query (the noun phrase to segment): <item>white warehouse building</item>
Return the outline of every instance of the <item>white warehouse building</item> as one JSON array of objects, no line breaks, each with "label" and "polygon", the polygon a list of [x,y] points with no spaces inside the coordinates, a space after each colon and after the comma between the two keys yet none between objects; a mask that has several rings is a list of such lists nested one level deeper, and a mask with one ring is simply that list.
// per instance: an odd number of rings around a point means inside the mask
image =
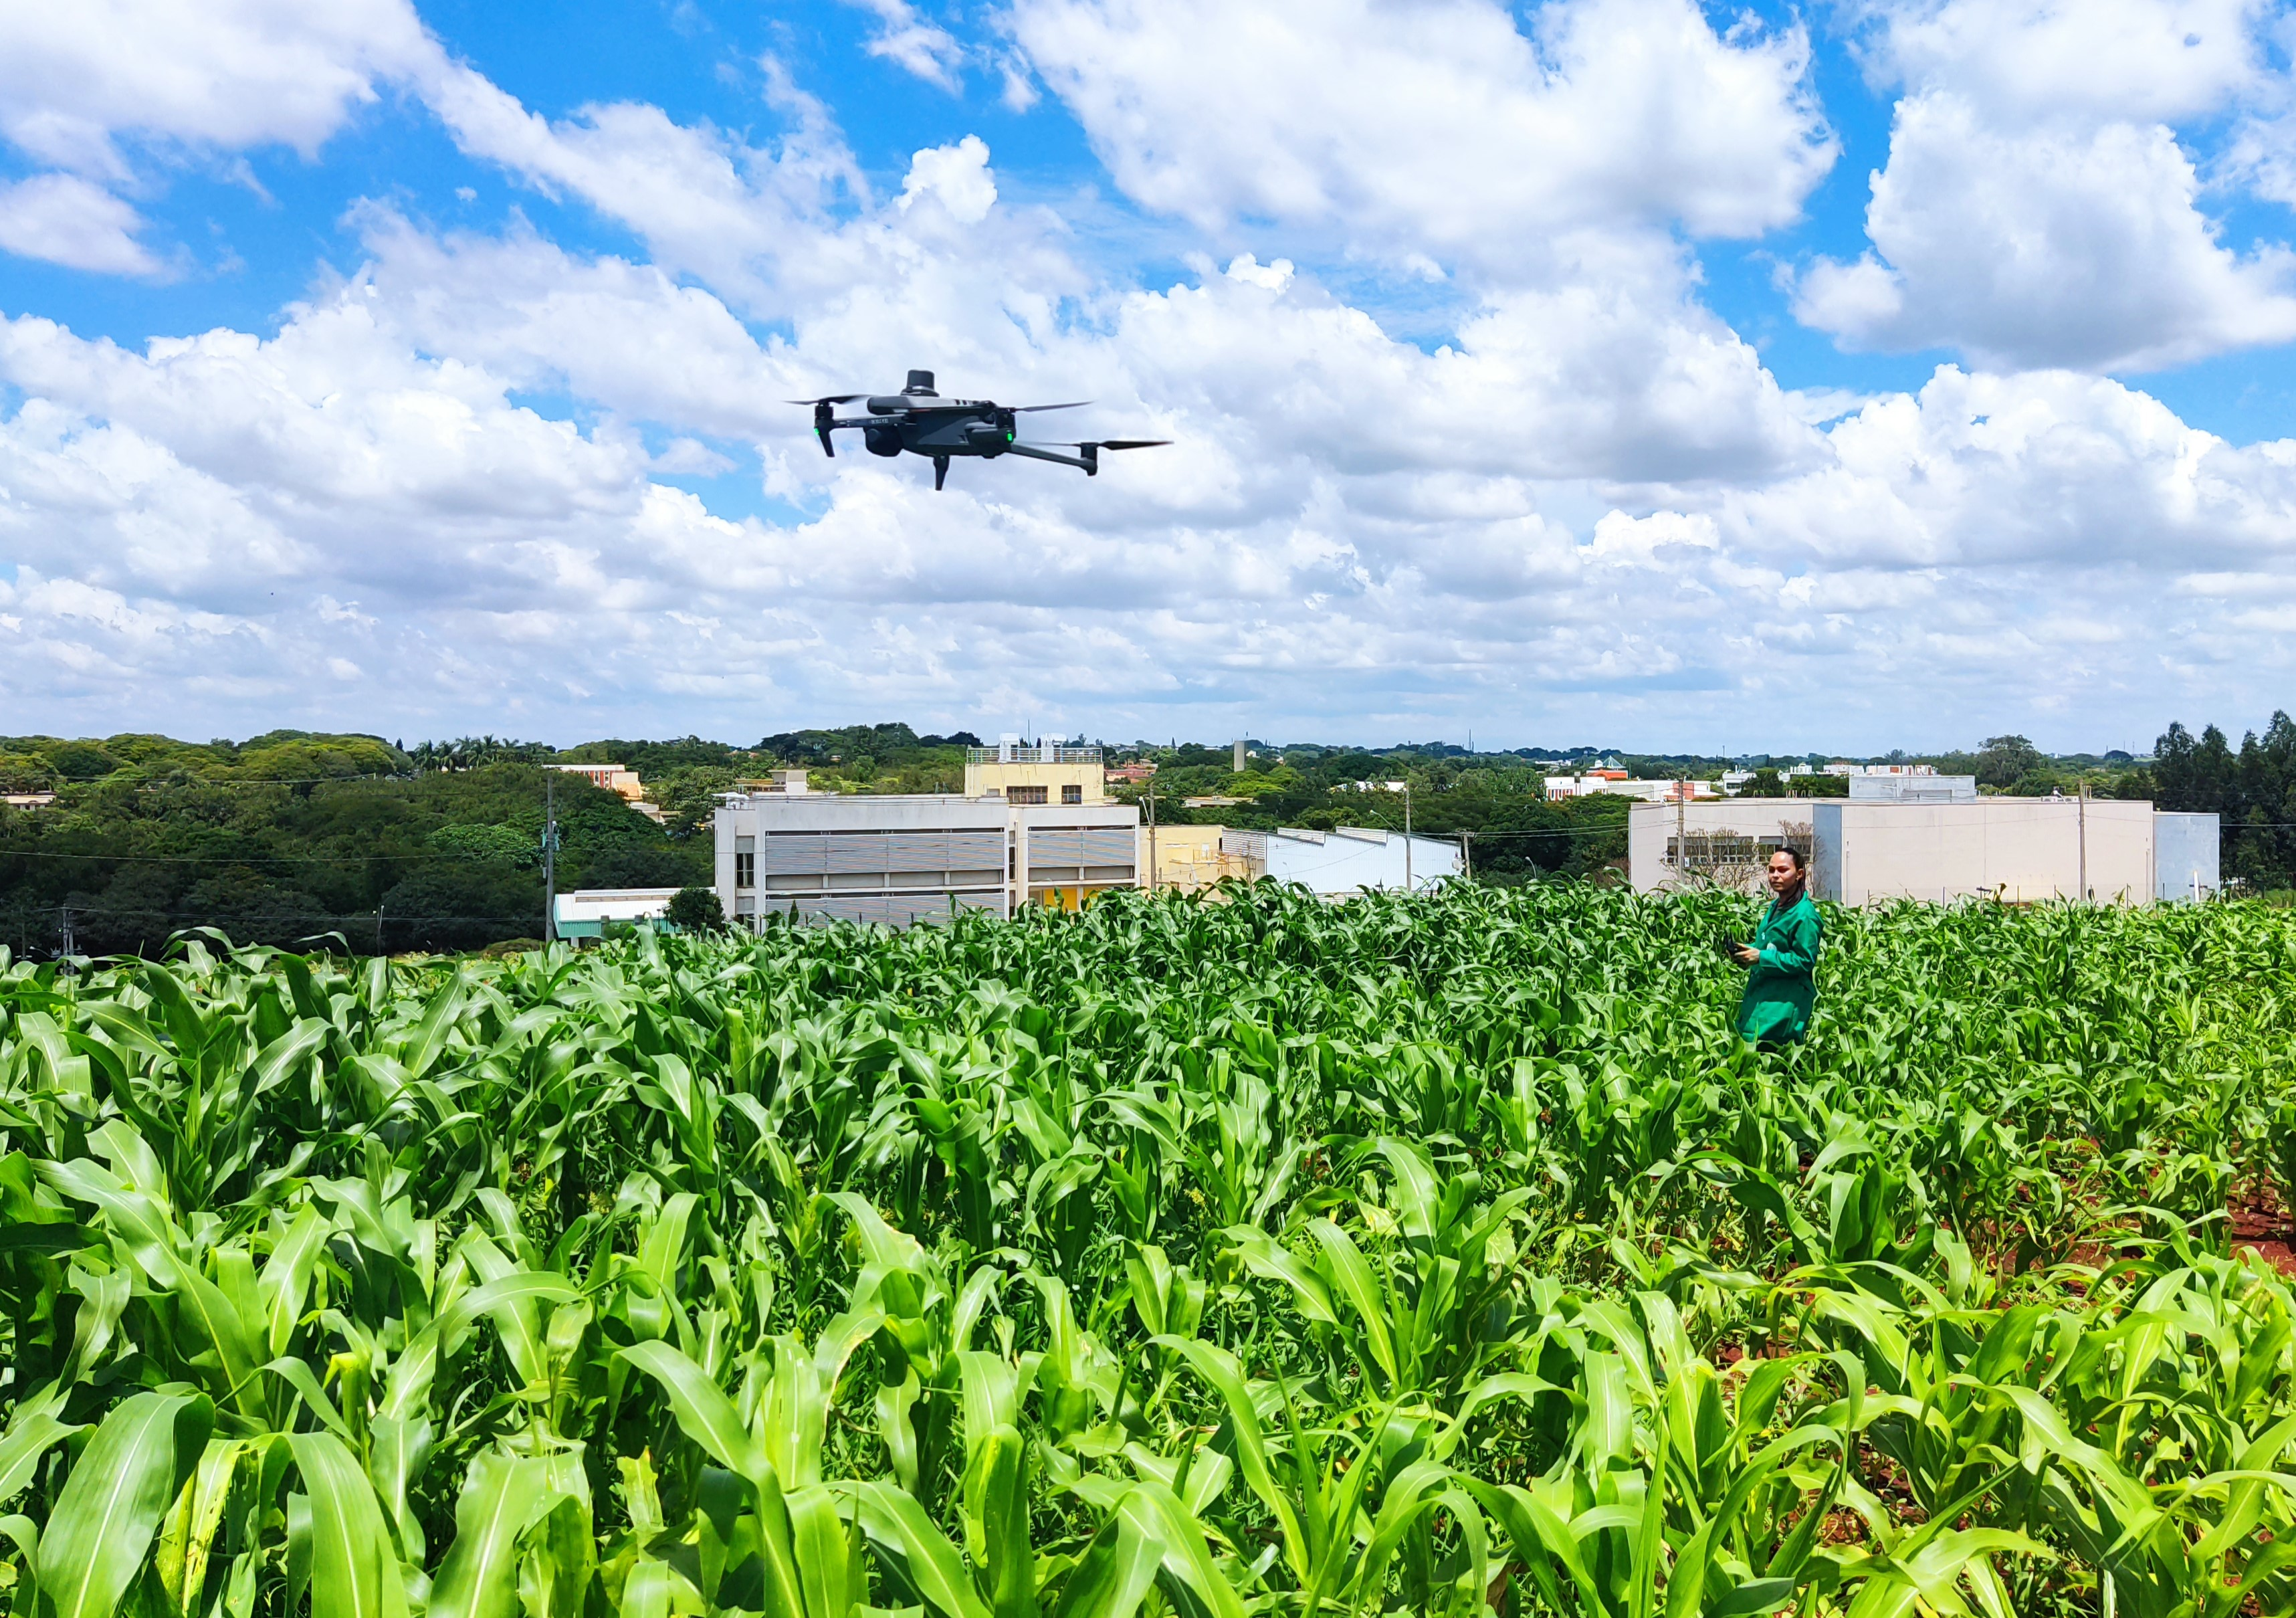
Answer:
[{"label": "white warehouse building", "polygon": [[1228,829],[1220,834],[1221,855],[1240,860],[1251,876],[1304,885],[1324,898],[1340,899],[1374,890],[1425,891],[1463,873],[1462,846],[1453,841],[1366,828],[1338,828],[1327,831],[1287,828],[1271,832]]},{"label": "white warehouse building", "polygon": [[2218,825],[2213,815],[2161,815],[2148,801],[1993,797],[1924,802],[1818,799],[1737,799],[1725,804],[1637,805],[1629,812],[1630,881],[1639,892],[1710,884],[1760,891],[1761,870],[1771,850],[1790,844],[1810,861],[1812,895],[1820,899],[1860,905],[1899,898],[1944,901],[1982,895],[2013,902],[2038,902],[2079,895],[2115,904],[2206,897],[2215,891]]}]

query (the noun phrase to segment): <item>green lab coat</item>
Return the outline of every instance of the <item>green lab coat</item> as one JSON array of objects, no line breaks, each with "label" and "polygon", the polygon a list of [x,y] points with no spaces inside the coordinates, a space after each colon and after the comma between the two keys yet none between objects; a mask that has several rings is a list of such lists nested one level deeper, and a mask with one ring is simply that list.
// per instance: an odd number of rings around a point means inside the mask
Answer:
[{"label": "green lab coat", "polygon": [[1759,957],[1751,967],[1736,1018],[1738,1035],[1748,1040],[1799,1041],[1805,1038],[1815,1002],[1814,967],[1820,949],[1821,930],[1819,916],[1806,891],[1789,905],[1774,901],[1751,942]]}]

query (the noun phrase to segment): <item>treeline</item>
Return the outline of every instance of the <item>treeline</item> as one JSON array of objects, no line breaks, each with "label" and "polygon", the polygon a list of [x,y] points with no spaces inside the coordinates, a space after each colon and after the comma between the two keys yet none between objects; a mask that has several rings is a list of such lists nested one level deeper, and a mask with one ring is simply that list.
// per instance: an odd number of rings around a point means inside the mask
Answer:
[{"label": "treeline", "polygon": [[555,792],[560,886],[675,886],[709,880],[713,856],[708,835],[673,836],[611,793],[531,762],[488,762],[422,770],[409,751],[373,737],[280,732],[249,743],[184,743],[144,735],[70,742],[41,737],[0,739],[0,762],[13,792],[57,793],[53,804],[0,811],[0,942],[19,954],[47,955],[70,941],[80,954],[158,953],[171,935],[202,925],[219,928],[235,940],[298,946],[332,935],[352,952],[465,949],[544,932],[543,834],[545,796]]},{"label": "treeline", "polygon": [[[545,801],[556,798],[559,889],[706,884],[713,879],[711,818],[720,793],[779,768],[807,768],[820,791],[908,792],[960,791],[969,733],[920,735],[903,724],[781,732],[747,748],[701,738],[604,738],[570,748],[489,735],[406,743],[370,735],[278,730],[249,740],[197,743],[140,733],[101,738],[0,737],[0,793],[54,798],[36,807],[0,808],[0,944],[20,955],[159,953],[171,936],[202,925],[220,929],[235,940],[367,951],[463,950],[541,937],[545,928],[543,843]],[[544,769],[545,764],[616,762],[638,773],[661,824],[578,776]]]},{"label": "treeline", "polygon": [[[1474,753],[1439,745],[1380,750],[1302,745],[1250,752],[1242,773],[1233,770],[1233,749],[1183,744],[1173,748],[1115,750],[1111,756],[1156,763],[1156,813],[1161,822],[1217,824],[1257,829],[1358,826],[1401,831],[1405,825],[1405,798],[1388,783],[1409,783],[1411,829],[1417,834],[1449,837],[1468,833],[1470,858],[1477,875],[1505,881],[1547,875],[1596,874],[1624,862],[1628,799],[1602,794],[1549,803],[1544,784],[1552,762],[1521,753]],[[1122,786],[1113,792],[1119,800],[1146,802],[1147,787]],[[1183,801],[1192,796],[1238,800],[1191,809]]]},{"label": "treeline", "polygon": [[2156,744],[2152,774],[2155,803],[2163,809],[2218,813],[2221,820],[2221,875],[2252,892],[2266,893],[2296,891],[2296,723],[2285,711],[2276,711],[2262,735],[2248,731],[2236,752],[2221,728],[2210,724],[2195,738],[2182,723],[2172,724]]}]

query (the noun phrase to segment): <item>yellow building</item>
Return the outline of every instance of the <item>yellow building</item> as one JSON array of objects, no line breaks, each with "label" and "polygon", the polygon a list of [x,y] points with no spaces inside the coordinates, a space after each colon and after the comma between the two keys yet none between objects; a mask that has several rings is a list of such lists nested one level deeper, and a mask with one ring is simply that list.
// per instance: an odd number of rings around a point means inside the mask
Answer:
[{"label": "yellow building", "polygon": [[1153,861],[1143,858],[1143,877],[1153,886],[1191,891],[1209,888],[1227,876],[1248,880],[1257,874],[1244,854],[1222,851],[1226,827],[1202,825],[1170,825],[1142,829],[1144,842],[1152,835]]},{"label": "yellow building", "polygon": [[627,801],[635,801],[643,798],[644,790],[639,775],[617,763],[594,764],[554,764],[545,767],[563,773],[581,775],[601,788],[612,791]]},{"label": "yellow building", "polygon": [[1021,746],[1016,736],[1005,736],[996,746],[968,749],[964,792],[966,798],[1000,797],[1012,805],[1098,805],[1106,802],[1102,753],[1098,747]]}]

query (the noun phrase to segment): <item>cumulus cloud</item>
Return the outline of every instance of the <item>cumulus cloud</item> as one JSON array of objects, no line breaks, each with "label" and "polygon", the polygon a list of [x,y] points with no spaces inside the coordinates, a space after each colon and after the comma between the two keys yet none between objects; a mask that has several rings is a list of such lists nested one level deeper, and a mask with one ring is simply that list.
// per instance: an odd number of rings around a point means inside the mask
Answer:
[{"label": "cumulus cloud", "polygon": [[[961,123],[873,192],[831,110],[767,60],[768,135],[630,102],[532,109],[381,8],[353,10],[304,103],[229,129],[176,112],[168,140],[316,144],[396,84],[431,109],[464,157],[626,228],[622,253],[576,250],[520,216],[442,232],[408,199],[354,208],[355,250],[276,319],[117,344],[25,314],[0,324],[0,654],[12,701],[135,723],[346,722],[570,733],[670,726],[751,735],[793,720],[896,714],[979,728],[990,713],[1126,735],[1227,723],[1357,738],[1477,727],[1538,741],[1606,729],[1758,746],[1788,730],[1953,741],[2070,702],[2141,744],[2165,696],[2204,689],[2218,711],[2286,677],[2276,614],[2295,622],[2296,443],[2232,445],[2094,370],[2268,340],[2287,303],[2272,256],[2225,251],[2199,211],[2205,176],[2153,122],[2264,94],[2236,6],[2119,7],[2095,73],[2128,76],[2179,26],[2172,83],[2085,101],[2079,76],[2003,70],[2058,13],[1931,4],[1871,13],[1876,68],[1907,85],[1868,262],[1816,267],[1797,284],[1806,316],[1874,346],[1953,342],[1988,357],[1909,392],[1789,390],[1705,300],[1686,238],[1757,234],[1792,220],[1833,154],[1797,32],[1713,28],[1690,0],[1555,0],[1522,16],[1481,0],[1416,7],[1012,0],[1001,45],[1062,100],[1184,270],[1107,267],[1097,201],[1049,201]],[[1174,439],[1086,478],[1037,464],[960,463],[939,496],[925,467],[818,449],[792,397],[889,386],[918,364],[969,397],[1098,401],[1043,430]],[[106,160],[141,162],[160,128],[56,92],[99,137],[45,149],[94,225],[83,257],[144,251]],[[1349,288],[1362,262],[1441,289],[1444,330],[1413,334]],[[872,0],[882,43],[927,17]]]},{"label": "cumulus cloud", "polygon": [[2198,209],[2196,171],[2168,127],[2115,122],[2091,128],[2046,127],[2006,134],[1984,123],[1969,100],[1930,90],[1898,103],[1888,168],[1874,176],[1866,226],[1876,251],[1851,263],[1819,260],[1796,286],[1796,316],[1859,347],[1899,349],[1955,346],[1983,363],[2118,370],[2155,368],[2243,346],[2278,343],[2296,335],[2296,257],[2278,246],[2240,256],[2219,243],[2216,229]]},{"label": "cumulus cloud", "polygon": [[905,210],[920,199],[931,198],[959,224],[976,224],[985,218],[996,201],[997,192],[988,163],[989,150],[977,136],[967,136],[955,144],[917,151],[906,176],[899,205]]},{"label": "cumulus cloud", "polygon": [[105,190],[75,176],[52,172],[0,187],[0,251],[81,269],[125,275],[153,275],[162,265],[135,238],[141,223],[134,209]]},{"label": "cumulus cloud", "polygon": [[2018,122],[2075,114],[2106,121],[2170,121],[2211,111],[2257,85],[2266,70],[2255,29],[2273,9],[2265,0],[1863,0],[1849,9],[1875,29],[1869,62],[1884,84],[1951,85],[1994,121]]},{"label": "cumulus cloud", "polygon": [[1529,33],[1494,0],[1451,0],[1406,8],[1362,0],[1284,0],[1249,6],[1212,0],[1013,0],[1007,26],[1037,73],[1078,119],[1119,185],[1142,203],[1215,230],[1255,218],[1316,226],[1374,251],[1458,257],[1498,277],[1540,256],[1534,243],[1544,233],[1595,224],[1680,225],[1696,235],[1744,236],[1792,220],[1836,150],[1807,80],[1807,44],[1800,31],[1718,35],[1692,0],[1554,0],[1536,11]]},{"label": "cumulus cloud", "polygon": [[872,54],[891,62],[915,77],[953,92],[960,88],[959,75],[964,54],[964,47],[947,30],[922,18],[909,0],[844,0],[874,14],[878,26],[865,47]]},{"label": "cumulus cloud", "polygon": [[1796,316],[1854,347],[1898,350],[1946,346],[1985,364],[2143,371],[2296,337],[2296,259],[2278,242],[2234,251],[2203,207],[2203,179],[2173,126],[2279,93],[2257,33],[2269,9],[2259,0],[2101,0],[2074,7],[2051,0],[1871,0],[1857,10],[1870,26],[1868,62],[1877,82],[1906,89],[1895,112],[1888,167],[1874,174],[1866,225],[1873,250],[1853,261],[1820,257],[1802,272],[1793,291]]},{"label": "cumulus cloud", "polygon": [[359,107],[378,98],[378,83],[412,71],[436,51],[407,0],[74,0],[74,4],[14,7],[0,34],[0,133],[38,160],[107,179],[125,178],[128,168],[116,140],[122,132],[228,150],[281,143],[309,155]]}]

